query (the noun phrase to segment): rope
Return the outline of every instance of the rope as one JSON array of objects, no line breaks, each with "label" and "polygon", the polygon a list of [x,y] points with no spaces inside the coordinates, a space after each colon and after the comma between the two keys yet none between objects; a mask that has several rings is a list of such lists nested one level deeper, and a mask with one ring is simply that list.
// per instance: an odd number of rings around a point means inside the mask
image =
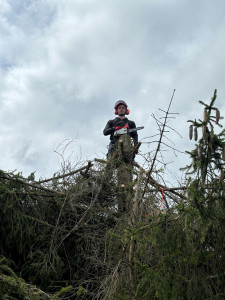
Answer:
[{"label": "rope", "polygon": [[[162,187],[158,187],[161,189],[162,197],[161,202],[159,206],[156,211],[158,213],[159,212],[162,205],[164,201],[164,191]],[[143,214],[144,217],[150,216],[147,214]]]}]

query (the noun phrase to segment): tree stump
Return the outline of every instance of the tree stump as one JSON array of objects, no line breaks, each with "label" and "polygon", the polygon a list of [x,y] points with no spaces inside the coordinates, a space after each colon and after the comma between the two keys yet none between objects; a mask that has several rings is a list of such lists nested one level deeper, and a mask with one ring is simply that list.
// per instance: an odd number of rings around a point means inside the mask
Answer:
[{"label": "tree stump", "polygon": [[117,162],[117,176],[119,192],[118,195],[118,212],[121,213],[128,212],[131,208],[131,201],[133,192],[132,179],[132,172],[133,168],[132,164],[133,158],[132,144],[130,135],[126,134],[125,135],[121,135],[118,141],[117,146],[117,151],[118,155]]}]

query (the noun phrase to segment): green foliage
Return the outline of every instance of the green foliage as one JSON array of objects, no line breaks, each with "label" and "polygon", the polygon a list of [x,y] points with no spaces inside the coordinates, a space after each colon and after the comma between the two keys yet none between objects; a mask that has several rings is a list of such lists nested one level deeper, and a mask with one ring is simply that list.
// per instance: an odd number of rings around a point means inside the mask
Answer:
[{"label": "green foliage", "polygon": [[59,299],[63,297],[65,295],[69,296],[68,295],[68,293],[71,293],[73,289],[73,288],[71,285],[63,288],[54,295],[54,299],[58,299],[59,297]]},{"label": "green foliage", "polygon": [[[224,140],[224,130],[217,134],[209,130],[213,123],[218,124],[218,117],[211,115],[215,110],[216,90],[209,105],[202,102],[208,112],[205,120],[191,121],[197,128],[203,127],[209,135],[201,138],[193,151],[188,153],[193,161],[191,165],[187,167],[187,175],[193,174],[188,180],[187,200],[179,203],[171,210],[164,214],[149,217],[144,223],[136,223],[130,230],[126,229],[122,232],[116,228],[111,236],[116,241],[111,241],[111,246],[112,255],[122,249],[132,249],[132,276],[132,281],[126,280],[125,275],[120,278],[115,292],[110,292],[111,299],[126,299],[128,294],[128,299],[199,299],[225,299],[225,288],[222,282],[225,278],[225,207],[225,185],[220,173],[224,171],[224,163],[222,159],[222,153],[225,147]],[[128,273],[129,269],[124,261],[121,274]],[[123,257],[128,264],[131,260]],[[202,150],[199,156],[199,146]]]},{"label": "green foliage", "polygon": [[[214,106],[217,95],[217,91],[215,90],[214,94],[209,105],[208,105],[201,101],[199,102],[205,107],[204,109],[203,120],[199,119],[198,121],[189,120],[191,123],[189,130],[189,136],[192,140],[192,135],[193,127],[196,133],[200,129],[202,129],[202,137],[199,141],[194,150],[190,152],[187,152],[190,156],[192,163],[184,169],[188,170],[190,174],[195,174],[200,181],[202,185],[207,184],[207,182],[212,182],[224,173],[224,162],[225,140],[225,132],[224,128],[220,133],[216,134],[215,135],[214,126],[222,127],[219,121],[224,118],[220,116],[219,109]],[[223,178],[219,180],[223,181]]]},{"label": "green foliage", "polygon": [[[61,299],[78,298],[90,297],[89,289],[93,291],[101,282],[101,276],[96,280],[96,274],[105,274],[105,267],[102,263],[105,243],[104,236],[108,229],[114,226],[115,222],[110,214],[104,216],[105,212],[105,204],[98,209],[99,203],[103,204],[105,202],[113,205],[114,198],[104,192],[98,193],[98,201],[89,214],[85,212],[98,191],[104,169],[99,170],[93,170],[93,177],[90,173],[85,179],[80,175],[64,177],[60,180],[53,178],[53,183],[40,184],[34,181],[34,177],[24,178],[18,174],[0,172],[0,216],[1,220],[0,231],[1,238],[0,243],[0,253],[14,263],[14,271],[16,276],[24,278],[25,282],[30,282],[38,287],[46,293],[50,293]],[[76,225],[81,220],[80,225]]]},{"label": "green foliage", "polygon": [[[129,196],[131,211],[121,216],[117,212],[119,190],[113,172],[110,173],[110,184],[103,183],[104,168],[83,171],[79,173],[69,172],[68,176],[58,174],[50,180],[37,182],[33,173],[26,179],[20,174],[0,172],[0,254],[0,299],[29,299],[33,300],[58,299],[93,299],[118,300],[122,299],[149,300],[205,299],[225,299],[225,185],[224,180],[225,130],[215,134],[214,126],[222,127],[219,122],[222,118],[216,105],[216,90],[209,104],[199,101],[204,108],[203,120],[188,120],[191,124],[191,138],[195,128],[195,148],[188,153],[192,162],[185,168],[187,173],[187,190],[185,196],[177,199],[169,198],[170,208],[162,212],[155,209],[159,200],[154,192],[146,190],[144,199],[141,198],[145,184],[144,179],[139,186],[140,192],[132,186],[134,193]],[[196,132],[202,129],[203,134],[201,138],[197,139]],[[165,192],[167,199],[172,195]]]},{"label": "green foliage", "polygon": [[82,295],[85,295],[89,292],[81,286],[79,286],[77,293],[77,295],[78,297]]},{"label": "green foliage", "polygon": [[43,300],[52,299],[52,297],[34,286],[26,283],[23,279],[17,276],[14,272],[9,266],[7,261],[4,257],[0,257],[0,299],[5,300],[9,300],[7,299],[14,300],[22,300],[26,299],[33,300]]}]

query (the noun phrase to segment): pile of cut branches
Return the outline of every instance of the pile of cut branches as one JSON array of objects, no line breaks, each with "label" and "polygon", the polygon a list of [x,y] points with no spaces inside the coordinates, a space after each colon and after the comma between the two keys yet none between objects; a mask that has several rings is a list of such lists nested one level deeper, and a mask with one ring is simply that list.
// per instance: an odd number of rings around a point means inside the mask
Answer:
[{"label": "pile of cut branches", "polygon": [[[118,198],[122,196],[115,169],[109,171],[107,161],[97,159],[75,168],[65,168],[50,179],[36,180],[33,173],[26,179],[20,173],[0,171],[0,255],[0,299],[147,299],[223,299],[225,295],[224,285],[225,271],[224,247],[225,243],[225,205],[224,164],[225,134],[224,130],[217,134],[211,129],[214,124],[219,125],[221,119],[215,106],[216,90],[209,106],[202,102],[204,106],[204,120],[192,121],[191,130],[195,130],[196,145],[194,150],[188,153],[193,161],[187,168],[187,180],[184,186],[168,187],[156,179],[157,171],[154,166],[166,126],[166,117],[161,132],[158,146],[149,169],[145,170],[134,161],[132,171],[132,192],[126,201],[130,202],[129,209],[122,214],[118,210]],[[197,141],[196,133],[202,127],[203,137]]]}]

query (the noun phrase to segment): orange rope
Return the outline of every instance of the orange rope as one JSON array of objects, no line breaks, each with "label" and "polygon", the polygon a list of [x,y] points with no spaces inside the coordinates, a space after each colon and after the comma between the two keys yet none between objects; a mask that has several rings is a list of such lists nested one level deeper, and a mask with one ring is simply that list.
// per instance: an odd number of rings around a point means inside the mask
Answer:
[{"label": "orange rope", "polygon": [[[162,195],[161,203],[160,204],[157,210],[158,213],[164,201],[164,191],[162,187],[160,187]],[[149,215],[147,214],[142,215],[145,217],[146,217]]]}]

